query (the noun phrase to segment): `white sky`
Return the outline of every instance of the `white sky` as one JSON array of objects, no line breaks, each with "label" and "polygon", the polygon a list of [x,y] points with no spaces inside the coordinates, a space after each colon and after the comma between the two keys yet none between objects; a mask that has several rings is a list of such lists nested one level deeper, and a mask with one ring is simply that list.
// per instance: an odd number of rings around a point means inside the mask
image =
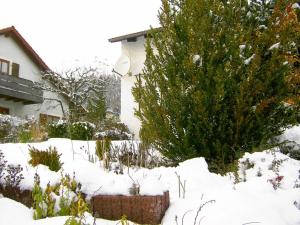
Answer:
[{"label": "white sky", "polygon": [[156,16],[161,4],[161,0],[1,0],[0,28],[3,28],[14,25],[21,34],[29,43],[52,70],[60,71],[69,68],[75,64],[84,65],[88,65],[93,63],[96,57],[101,61],[113,65],[120,55],[121,52],[120,43],[109,43],[108,39],[113,37],[148,29],[151,24],[154,28],[160,25]]}]

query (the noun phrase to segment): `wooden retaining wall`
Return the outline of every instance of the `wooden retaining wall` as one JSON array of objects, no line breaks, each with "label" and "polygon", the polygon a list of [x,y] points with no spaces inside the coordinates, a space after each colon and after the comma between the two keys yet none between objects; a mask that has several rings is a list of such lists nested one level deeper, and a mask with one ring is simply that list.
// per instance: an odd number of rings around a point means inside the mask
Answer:
[{"label": "wooden retaining wall", "polygon": [[32,195],[32,191],[30,190],[21,190],[17,187],[2,187],[0,184],[0,192],[4,197],[12,199],[25,205],[30,208],[31,207],[32,207],[33,202]]},{"label": "wooden retaining wall", "polygon": [[[92,212],[95,217],[100,218],[111,220],[119,220],[125,215],[128,220],[141,224],[152,224],[150,225],[160,224],[163,217],[165,213],[169,206],[169,193],[168,191],[163,193],[165,195],[152,196],[132,195],[134,196],[112,195],[98,195],[91,198],[90,205]],[[32,190],[21,190],[17,187],[9,187],[5,188],[0,186],[0,193],[5,197],[10,198],[23,204],[30,208],[33,203],[32,194]],[[86,196],[83,194],[84,198]]]},{"label": "wooden retaining wall", "polygon": [[102,218],[112,220],[119,220],[124,214],[128,220],[141,224],[160,224],[165,212],[169,206],[169,193],[168,191],[163,194],[165,195],[151,196],[147,196],[137,195],[133,196],[113,195],[99,195],[92,197],[91,202],[93,215],[98,218]]}]

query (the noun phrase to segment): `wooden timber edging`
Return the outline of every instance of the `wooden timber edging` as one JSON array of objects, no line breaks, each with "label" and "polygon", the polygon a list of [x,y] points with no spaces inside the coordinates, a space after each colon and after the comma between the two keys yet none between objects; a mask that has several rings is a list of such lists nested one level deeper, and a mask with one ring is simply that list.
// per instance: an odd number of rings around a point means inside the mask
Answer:
[{"label": "wooden timber edging", "polygon": [[[163,217],[165,213],[169,206],[169,191],[167,191],[162,195],[151,196],[139,195],[126,196],[122,195],[96,195],[91,198],[90,205],[94,217],[101,218],[111,220],[120,220],[124,215],[129,220],[141,224],[152,224],[150,225],[160,224]],[[20,190],[19,187],[4,187],[0,185],[0,193],[5,197],[12,199],[21,203],[31,208],[33,203],[32,194],[32,190]],[[83,195],[84,199],[86,196],[84,193]]]},{"label": "wooden timber edging", "polygon": [[30,190],[21,190],[17,187],[4,187],[0,185],[0,192],[4,197],[12,199],[25,205],[30,208],[32,207],[33,202],[32,195],[32,191]]},{"label": "wooden timber edging", "polygon": [[111,220],[118,220],[125,215],[128,220],[141,224],[160,224],[163,217],[165,213],[169,206],[169,192],[167,191],[162,195],[152,196],[136,195],[132,196],[116,195],[101,195],[93,196],[91,200],[91,204],[92,208],[93,216],[100,218]]}]

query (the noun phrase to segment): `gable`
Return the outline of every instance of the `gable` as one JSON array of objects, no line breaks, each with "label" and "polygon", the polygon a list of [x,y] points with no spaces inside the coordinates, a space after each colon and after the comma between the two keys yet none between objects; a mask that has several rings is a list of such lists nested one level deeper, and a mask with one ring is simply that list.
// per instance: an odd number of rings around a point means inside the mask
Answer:
[{"label": "gable", "polygon": [[13,39],[16,43],[27,55],[36,65],[41,71],[45,71],[50,69],[49,68],[46,64],[34,50],[29,44],[21,35],[15,28],[13,25],[12,27],[4,28],[5,29],[0,29],[0,36],[5,37],[9,37]]},{"label": "gable", "polygon": [[41,71],[49,70],[49,68],[34,51],[24,39],[20,35],[13,27],[0,30],[0,58],[9,61],[10,65],[10,73],[12,73],[14,68],[13,67],[14,63],[19,65],[19,77],[27,79],[38,82],[41,80]]}]

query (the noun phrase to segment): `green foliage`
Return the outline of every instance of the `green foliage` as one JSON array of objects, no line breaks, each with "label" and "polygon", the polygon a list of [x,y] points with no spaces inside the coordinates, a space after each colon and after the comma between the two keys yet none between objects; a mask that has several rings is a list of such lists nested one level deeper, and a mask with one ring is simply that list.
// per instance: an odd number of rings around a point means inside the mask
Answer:
[{"label": "green foliage", "polygon": [[47,130],[49,139],[50,138],[70,138],[74,140],[91,140],[93,136],[95,127],[94,124],[87,122],[79,122],[69,123],[69,124],[65,121],[60,121],[56,123],[51,123],[47,125]]},{"label": "green foliage", "polygon": [[52,193],[53,190],[49,183],[48,184],[43,194],[43,192],[40,186],[40,179],[38,175],[36,173],[35,178],[35,182],[34,187],[32,192],[33,204],[34,213],[33,217],[35,220],[42,219],[48,217],[53,217],[57,215],[55,212],[55,203],[57,201],[53,198]]},{"label": "green foliage", "polygon": [[32,146],[29,146],[29,153],[31,158],[29,161],[30,164],[35,167],[36,166],[40,164],[44,165],[49,167],[49,169],[56,172],[61,169],[62,163],[60,162],[60,158],[61,154],[58,154],[58,153],[55,147],[50,147],[44,151],[39,150]]},{"label": "green foliage", "polygon": [[67,221],[63,224],[66,225],[82,225],[84,224],[80,221],[81,220],[73,216],[67,219]]},{"label": "green foliage", "polygon": [[105,99],[102,94],[98,92],[98,96],[102,96],[103,97],[98,97],[97,99],[89,100],[88,103],[87,111],[88,111],[86,116],[88,121],[94,123],[98,123],[101,121],[103,121],[106,115],[106,108]]},{"label": "green foliage", "polygon": [[[84,213],[89,211],[88,205],[83,198],[80,192],[80,184],[75,181],[75,174],[71,180],[69,175],[62,175],[61,179],[59,184],[55,186],[51,186],[48,184],[44,192],[42,190],[40,186],[40,178],[36,173],[35,178],[35,182],[32,194],[33,199],[34,219],[40,219],[48,217],[59,216],[76,216],[80,218],[80,222],[84,217]],[[58,201],[58,209],[55,209],[56,198]],[[52,197],[57,195],[57,198]]]},{"label": "green foliage", "polygon": [[28,133],[31,127],[34,123],[34,121],[32,120],[26,120],[16,117],[8,115],[4,115],[0,114],[0,143],[13,142],[20,142],[20,134],[21,134],[23,139],[21,141],[24,141],[32,138],[30,136],[29,133]]},{"label": "green foliage", "polygon": [[11,126],[8,122],[4,121],[0,121],[0,143],[4,142],[7,136],[10,134]]},{"label": "green foliage", "polygon": [[47,129],[48,137],[51,138],[67,138],[69,137],[69,133],[68,124],[64,121],[60,121],[56,123],[49,123],[46,128]]},{"label": "green foliage", "polygon": [[74,122],[70,127],[70,136],[72,140],[91,140],[93,136],[94,132],[94,130],[95,126],[92,124],[88,122]]},{"label": "green foliage", "polygon": [[124,215],[122,216],[120,221],[121,225],[129,225],[129,223],[127,219],[126,215]]},{"label": "green foliage", "polygon": [[262,29],[258,19],[246,0],[223,1],[205,0],[169,1],[162,0],[163,5],[159,17],[162,29],[152,31],[146,45],[146,58],[143,80],[138,78],[133,93],[140,110],[135,111],[142,123],[140,134],[143,141],[151,144],[176,164],[187,159],[200,156],[205,157],[211,171],[223,174],[230,169],[230,165],[246,151],[257,151],[266,146],[270,138],[281,133],[285,127],[296,122],[297,106],[287,106],[284,102],[295,95],[295,88],[287,82],[293,74],[293,65],[290,59],[297,50],[300,38],[299,22],[295,20],[289,20],[285,10],[289,2],[285,0],[278,1],[272,13],[266,16],[268,28]]},{"label": "green foliage", "polygon": [[43,194],[42,190],[40,186],[40,178],[38,174],[35,174],[34,181],[35,179],[34,186],[32,192],[33,206],[34,212],[33,217],[35,220],[44,218],[47,216],[46,209],[43,203]]},{"label": "green foliage", "polygon": [[100,161],[103,160],[103,156],[108,153],[109,154],[110,150],[111,140],[109,138],[105,138],[102,140],[97,140],[96,142],[96,146],[95,153]]},{"label": "green foliage", "polygon": [[18,138],[21,143],[27,143],[31,141],[32,139],[32,135],[30,130],[23,130],[18,134]]}]

